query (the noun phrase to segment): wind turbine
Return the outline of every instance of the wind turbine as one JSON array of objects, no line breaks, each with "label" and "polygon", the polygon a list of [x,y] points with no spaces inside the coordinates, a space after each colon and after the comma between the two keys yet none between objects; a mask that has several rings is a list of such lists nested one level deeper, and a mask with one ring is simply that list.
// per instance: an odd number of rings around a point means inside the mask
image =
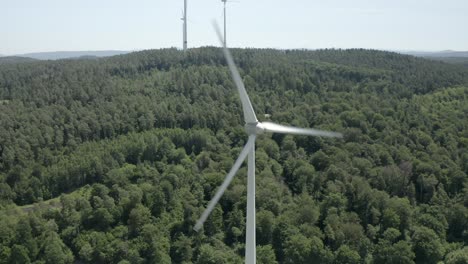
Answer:
[{"label": "wind turbine", "polygon": [[183,50],[186,51],[187,49],[187,0],[184,0],[184,4],[183,17],[181,19],[183,22]]},{"label": "wind turbine", "polygon": [[231,1],[225,0],[221,0],[224,4],[224,10],[223,8],[224,14],[223,16],[224,20],[224,40],[223,42],[224,46],[227,46],[226,37],[226,3],[229,2],[239,2],[237,1]]},{"label": "wind turbine", "polygon": [[[245,123],[245,131],[249,136],[246,144],[223,182],[194,227],[194,231],[199,231],[221,197],[224,193],[243,162],[248,157],[248,172],[247,195],[247,206],[245,260],[246,264],[256,264],[256,236],[255,223],[256,219],[255,198],[255,141],[257,136],[266,132],[288,134],[331,137],[342,137],[341,133],[320,130],[307,128],[301,128],[286,126],[269,122],[259,122],[257,118],[241,78],[229,50],[223,44],[223,52],[232,76],[239,93],[242,105]],[[222,43],[222,37],[219,29],[216,23],[214,23],[215,28],[220,41]]]}]

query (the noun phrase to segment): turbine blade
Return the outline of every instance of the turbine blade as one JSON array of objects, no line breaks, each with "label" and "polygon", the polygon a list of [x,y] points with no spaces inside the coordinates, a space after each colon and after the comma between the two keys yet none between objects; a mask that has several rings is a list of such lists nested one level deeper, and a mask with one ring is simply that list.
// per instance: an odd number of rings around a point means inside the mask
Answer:
[{"label": "turbine blade", "polygon": [[314,129],[306,128],[300,128],[288,126],[285,126],[274,123],[268,122],[262,122],[261,125],[265,130],[265,131],[277,133],[289,134],[306,135],[314,136],[335,137],[342,138],[342,134],[337,132],[326,131]]},{"label": "turbine blade", "polygon": [[215,195],[209,203],[207,207],[199,219],[193,229],[198,232],[199,231],[219,200],[226,190],[238,170],[250,151],[254,146],[256,135],[251,135],[248,141],[238,157],[230,171],[226,177],[224,181],[217,191]]},{"label": "turbine blade", "polygon": [[216,22],[213,22],[214,27],[218,36],[220,42],[223,47],[223,52],[229,67],[231,74],[239,93],[241,101],[244,114],[244,119],[246,123],[254,123],[258,122],[256,116],[245,88],[244,84],[236,67],[234,61],[230,52],[224,44],[223,38],[220,30]]}]

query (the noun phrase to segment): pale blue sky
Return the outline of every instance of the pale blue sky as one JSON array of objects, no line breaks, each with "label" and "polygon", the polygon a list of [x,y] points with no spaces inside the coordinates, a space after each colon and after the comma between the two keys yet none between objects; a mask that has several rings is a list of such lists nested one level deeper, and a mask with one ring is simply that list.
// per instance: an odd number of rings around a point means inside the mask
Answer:
[{"label": "pale blue sky", "polygon": [[[228,46],[240,47],[307,48],[368,48],[394,50],[468,50],[468,0],[319,0],[239,0],[239,2],[228,4]],[[31,52],[85,50],[136,50],[169,47],[181,47],[182,27],[181,14],[184,0],[4,0],[0,0],[0,54],[7,55]],[[212,18],[222,22],[222,2],[218,0],[188,0],[189,4],[188,17],[189,21],[188,46],[195,47],[218,44],[211,24]]]}]

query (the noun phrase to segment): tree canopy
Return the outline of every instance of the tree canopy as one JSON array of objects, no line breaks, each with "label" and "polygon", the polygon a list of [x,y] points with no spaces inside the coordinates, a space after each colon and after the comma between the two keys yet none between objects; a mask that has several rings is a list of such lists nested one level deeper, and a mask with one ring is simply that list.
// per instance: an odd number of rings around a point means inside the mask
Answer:
[{"label": "tree canopy", "polygon": [[[0,64],[0,248],[0,263],[185,263],[242,263],[245,247],[246,167],[242,167],[199,234],[192,230],[195,222],[231,167],[247,138],[243,130],[242,108],[221,51],[217,48],[205,47],[182,52],[175,49],[150,50],[95,60],[28,61]],[[259,263],[444,263],[465,263],[468,255],[468,71],[465,67],[383,51],[356,49],[300,50],[232,49],[258,118],[301,127],[311,127],[344,132],[341,140],[305,136],[263,135],[257,139],[257,259]]]}]

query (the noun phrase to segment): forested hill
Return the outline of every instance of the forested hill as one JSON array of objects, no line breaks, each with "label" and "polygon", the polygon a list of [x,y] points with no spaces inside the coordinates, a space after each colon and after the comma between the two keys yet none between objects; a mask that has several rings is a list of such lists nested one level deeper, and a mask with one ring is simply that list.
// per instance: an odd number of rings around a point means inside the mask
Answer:
[{"label": "forested hill", "polygon": [[[0,64],[0,252],[0,263],[146,263],[242,263],[245,237],[246,169],[242,168],[201,232],[192,231],[195,222],[229,170],[246,140],[240,102],[221,51],[216,48],[206,47],[183,52],[175,49],[151,50],[99,59],[44,61]],[[257,147],[257,261],[261,263],[467,263],[468,257],[468,71],[465,67],[388,52],[358,49],[305,51],[301,50],[232,49],[259,120],[268,113],[275,122],[344,132],[344,140],[268,135],[259,136]]]},{"label": "forested hill", "polygon": [[1,57],[0,55],[0,64],[11,64],[27,62],[32,62],[36,60],[32,58],[31,58],[15,56],[9,56]]}]

